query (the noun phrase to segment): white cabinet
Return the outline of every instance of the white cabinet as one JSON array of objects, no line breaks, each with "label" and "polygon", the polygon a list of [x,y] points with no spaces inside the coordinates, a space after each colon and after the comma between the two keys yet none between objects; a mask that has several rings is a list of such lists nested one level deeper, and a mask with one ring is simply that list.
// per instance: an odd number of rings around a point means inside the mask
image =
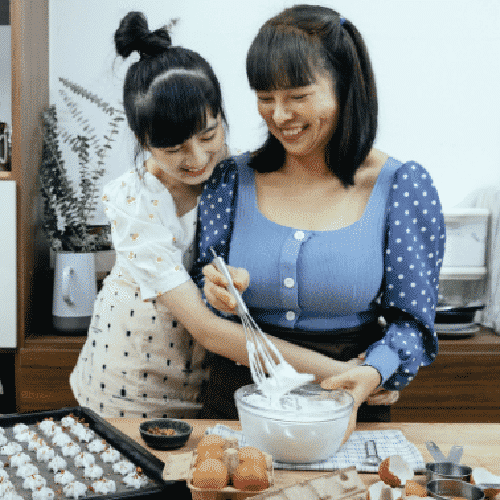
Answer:
[{"label": "white cabinet", "polygon": [[0,223],[0,335],[0,348],[15,348],[17,337],[17,305],[16,301],[17,289],[16,228],[16,181],[0,180],[0,204],[1,208]]}]

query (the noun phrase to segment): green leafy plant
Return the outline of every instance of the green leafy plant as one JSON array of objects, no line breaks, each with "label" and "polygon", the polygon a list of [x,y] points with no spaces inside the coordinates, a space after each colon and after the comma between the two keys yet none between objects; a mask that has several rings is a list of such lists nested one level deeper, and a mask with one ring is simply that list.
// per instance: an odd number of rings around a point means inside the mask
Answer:
[{"label": "green leafy plant", "polygon": [[[108,104],[94,94],[64,78],[58,78],[65,88],[59,90],[63,101],[80,133],[74,134],[59,124],[55,105],[52,105],[42,113],[43,129],[43,140],[42,159],[39,173],[44,212],[43,229],[53,249],[77,252],[86,252],[110,248],[109,226],[97,227],[88,224],[89,219],[98,206],[99,194],[99,180],[105,172],[105,158],[110,149],[124,117],[123,111]],[[109,129],[102,137],[98,136],[90,121],[84,114],[75,97],[84,99],[94,104],[110,117]],[[60,147],[60,140],[68,144],[78,158],[79,174],[77,189],[68,174]]]}]

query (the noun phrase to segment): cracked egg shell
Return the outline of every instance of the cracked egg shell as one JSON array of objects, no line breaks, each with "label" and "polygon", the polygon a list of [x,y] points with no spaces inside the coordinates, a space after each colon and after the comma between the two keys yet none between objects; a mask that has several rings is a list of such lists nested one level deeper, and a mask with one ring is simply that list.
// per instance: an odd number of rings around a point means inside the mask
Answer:
[{"label": "cracked egg shell", "polygon": [[394,455],[383,460],[379,466],[378,473],[381,480],[386,484],[392,487],[397,487],[404,486],[408,480],[413,479],[414,475],[413,469],[409,465],[400,455]]},{"label": "cracked egg shell", "polygon": [[402,490],[396,488],[392,488],[383,481],[378,481],[370,486],[367,491],[366,500],[402,500]]},{"label": "cracked egg shell", "polygon": [[[482,467],[472,468],[471,479],[471,484],[484,484],[488,483],[493,484],[500,484],[500,476],[495,475],[485,468]],[[484,491],[485,499],[488,500],[499,498],[500,500],[500,488],[487,488],[482,491]]]}]

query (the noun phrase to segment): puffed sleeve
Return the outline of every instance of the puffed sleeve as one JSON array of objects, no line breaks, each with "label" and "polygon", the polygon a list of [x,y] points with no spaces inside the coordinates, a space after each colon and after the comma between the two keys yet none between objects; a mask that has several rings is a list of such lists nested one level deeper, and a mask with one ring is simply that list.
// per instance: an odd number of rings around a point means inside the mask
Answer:
[{"label": "puffed sleeve", "polygon": [[217,166],[210,179],[206,183],[202,192],[198,209],[197,248],[195,261],[191,273],[192,278],[199,288],[203,289],[204,284],[203,267],[211,262],[214,258],[210,248],[211,247],[216,251],[217,255],[228,261],[230,239],[232,232],[237,195],[237,164],[233,158],[229,158]]},{"label": "puffed sleeve", "polygon": [[434,327],[435,311],[438,300],[439,276],[444,252],[445,238],[445,225],[439,198],[429,173],[417,163],[409,162],[402,165],[395,174],[387,206],[386,244],[381,302],[387,325],[385,337],[367,349],[365,363],[376,368],[381,374],[383,388],[400,391],[416,376],[420,366],[426,366],[432,363],[438,352],[438,342]]},{"label": "puffed sleeve", "polygon": [[189,239],[186,235],[176,215],[175,204],[169,192],[165,189],[153,178],[149,179],[152,183],[152,188],[148,187],[143,180],[134,172],[130,172],[107,184],[103,191],[103,202],[106,215],[110,220],[113,245],[116,253],[116,263],[128,271],[140,288],[142,300],[150,300],[188,281],[190,277],[183,264],[183,255]]}]

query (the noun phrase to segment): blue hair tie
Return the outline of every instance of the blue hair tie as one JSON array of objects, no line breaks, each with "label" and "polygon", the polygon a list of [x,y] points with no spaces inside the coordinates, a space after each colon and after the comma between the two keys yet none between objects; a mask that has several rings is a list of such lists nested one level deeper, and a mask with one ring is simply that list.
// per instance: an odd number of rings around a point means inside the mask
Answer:
[{"label": "blue hair tie", "polygon": [[340,17],[340,24],[342,27],[345,22],[346,20],[344,17]]}]

